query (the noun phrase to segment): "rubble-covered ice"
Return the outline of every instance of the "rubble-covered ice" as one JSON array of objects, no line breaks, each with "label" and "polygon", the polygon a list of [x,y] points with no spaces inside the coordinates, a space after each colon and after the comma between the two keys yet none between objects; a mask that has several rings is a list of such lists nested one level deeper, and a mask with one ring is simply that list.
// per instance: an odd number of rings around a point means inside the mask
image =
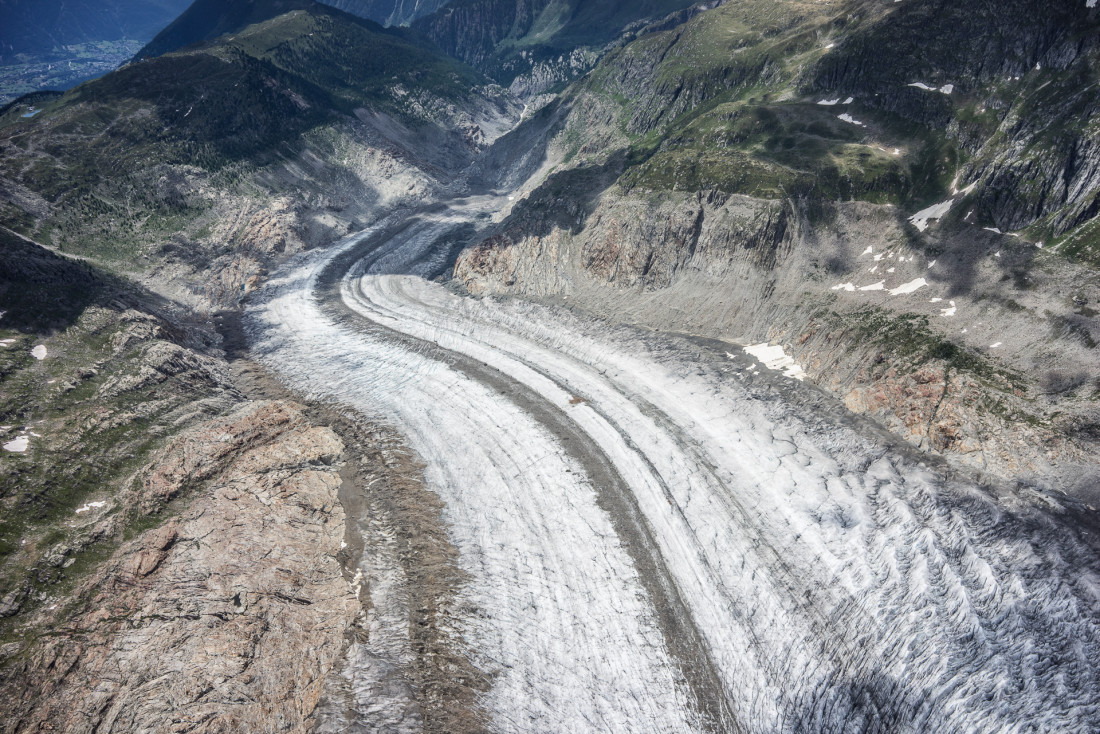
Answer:
[{"label": "rubble-covered ice", "polygon": [[784,375],[801,381],[805,379],[806,375],[802,367],[786,354],[782,346],[773,346],[766,343],[743,347],[745,352],[760,360],[768,369],[782,371]]}]

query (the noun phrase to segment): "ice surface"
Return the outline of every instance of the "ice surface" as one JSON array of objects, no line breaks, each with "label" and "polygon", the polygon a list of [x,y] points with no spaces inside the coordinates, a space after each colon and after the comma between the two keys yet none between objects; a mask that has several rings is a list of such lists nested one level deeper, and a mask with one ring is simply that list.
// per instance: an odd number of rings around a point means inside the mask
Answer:
[{"label": "ice surface", "polygon": [[104,501],[96,501],[94,502],[87,503],[81,507],[76,509],[74,513],[79,514],[104,507],[108,504]]},{"label": "ice surface", "polygon": [[796,363],[793,358],[789,357],[781,346],[771,346],[767,342],[756,345],[744,347],[744,351],[758,359],[770,370],[780,370],[787,376],[801,381],[805,379],[805,373],[801,366]]},{"label": "ice surface", "polygon": [[20,436],[15,439],[4,444],[3,449],[10,452],[21,453],[26,451],[29,445],[29,438],[26,436]]},{"label": "ice surface", "polygon": [[914,292],[920,288],[928,285],[927,281],[923,278],[918,278],[903,285],[889,291],[890,295],[900,295]]},{"label": "ice surface", "polygon": [[917,228],[921,232],[925,231],[931,221],[940,219],[949,212],[954,203],[954,199],[949,199],[940,203],[931,206],[912,215],[909,219]]},{"label": "ice surface", "polygon": [[[848,424],[757,394],[686,346],[518,300],[464,299],[421,277],[447,256],[431,244],[450,227],[475,219],[469,204],[411,225],[365,251],[361,263],[329,291],[318,275],[327,260],[356,247],[356,239],[326,253],[306,254],[277,275],[250,308],[246,319],[257,355],[298,389],[398,426],[424,463],[426,481],[446,505],[445,517],[468,580],[454,621],[476,665],[493,677],[492,689],[481,699],[494,731],[660,732],[704,729],[673,649],[693,649],[716,672],[712,688],[730,704],[740,732],[884,731],[902,720],[911,731],[1092,731],[1100,718],[1100,599],[1100,570],[1091,543],[1073,526],[1035,506],[1020,513],[981,489],[939,476],[855,432]],[[651,535],[657,566],[638,566],[601,487],[532,405],[569,423],[620,477]],[[689,645],[662,626],[644,580],[654,575],[675,590],[700,637]],[[775,347],[759,344],[760,360],[780,357]],[[375,706],[406,705],[402,699],[381,697]]]}]

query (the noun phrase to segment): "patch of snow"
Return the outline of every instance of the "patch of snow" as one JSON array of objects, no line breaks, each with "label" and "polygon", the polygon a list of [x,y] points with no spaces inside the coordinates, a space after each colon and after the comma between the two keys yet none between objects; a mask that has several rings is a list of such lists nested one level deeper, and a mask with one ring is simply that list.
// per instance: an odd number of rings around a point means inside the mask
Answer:
[{"label": "patch of snow", "polygon": [[86,504],[80,508],[76,509],[75,513],[79,514],[104,507],[107,503],[104,501],[99,501],[95,502],[91,502]]},{"label": "patch of snow", "polygon": [[957,311],[956,303],[953,300],[949,302],[951,307],[941,309],[941,316],[947,317],[951,317],[955,315]]},{"label": "patch of snow", "polygon": [[1001,346],[1002,346],[1002,342],[997,342],[995,343],[990,345],[990,348],[997,348]]},{"label": "patch of snow", "polygon": [[821,100],[816,104],[824,106],[832,106],[836,105],[840,102],[839,97],[831,100],[825,99]]},{"label": "patch of snow", "polygon": [[47,348],[43,345],[37,345],[32,349],[31,353],[34,358],[40,361],[45,359],[47,355]]},{"label": "patch of snow", "polygon": [[884,285],[884,281],[880,281],[877,283],[873,284],[859,288],[860,291],[880,291],[885,289]]},{"label": "patch of snow", "polygon": [[838,118],[843,121],[857,126],[866,126],[862,122],[855,119],[848,113],[844,113],[838,116]]},{"label": "patch of snow", "polygon": [[[825,48],[828,49],[834,48],[836,44],[834,43],[830,43],[826,45]],[[1092,0],[1094,1],[1096,0]]]},{"label": "patch of snow", "polygon": [[847,292],[854,292],[857,288],[851,283],[843,283],[832,287],[831,290],[843,290]]},{"label": "patch of snow", "polygon": [[1038,249],[1042,249],[1044,247],[1044,243],[1042,242],[1038,242],[1037,241],[1036,246]]},{"label": "patch of snow", "polygon": [[921,89],[925,91],[937,91],[937,87],[930,86],[921,82],[915,82],[907,85],[907,86]]},{"label": "patch of snow", "polygon": [[21,436],[4,444],[3,449],[10,452],[17,453],[22,453],[26,451],[29,445],[29,438],[26,436]]},{"label": "patch of snow", "polygon": [[941,302],[944,300],[943,299],[939,297],[935,297],[930,300],[930,303],[936,303]]},{"label": "patch of snow", "polygon": [[894,155],[900,155],[900,150],[899,148],[895,148],[893,152]]},{"label": "patch of snow", "polygon": [[995,227],[986,227],[982,229],[996,234],[1003,234],[1002,231]]},{"label": "patch of snow", "polygon": [[948,95],[952,94],[954,88],[954,84],[947,84],[943,86],[937,91],[939,91],[944,94]]},{"label": "patch of snow", "polygon": [[1099,0],[1086,0],[1085,5],[1086,8],[1093,8],[1097,7],[1097,1]]},{"label": "patch of snow", "polygon": [[929,222],[940,219],[947,214],[954,204],[954,199],[949,199],[945,201],[931,206],[918,212],[910,217],[909,221],[915,225],[919,231],[923,232],[928,228]]},{"label": "patch of snow", "polygon": [[927,269],[930,269],[936,265],[937,261],[938,260],[932,260],[927,267]]},{"label": "patch of snow", "polygon": [[868,246],[866,250],[861,253],[861,255],[873,254],[873,246]]},{"label": "patch of snow", "polygon": [[760,360],[770,370],[782,370],[785,376],[798,380],[804,380],[806,375],[802,367],[786,354],[781,346],[771,346],[765,342],[757,345],[744,347],[744,351]]},{"label": "patch of snow", "polygon": [[877,262],[881,261],[885,256],[884,252],[874,255],[874,261]]},{"label": "patch of snow", "polygon": [[899,295],[912,293],[921,288],[928,285],[928,282],[923,278],[919,278],[889,291],[890,295]]},{"label": "patch of snow", "polygon": [[1001,251],[996,251],[998,252],[994,253],[994,257],[999,258],[1001,257]]},{"label": "patch of snow", "polygon": [[871,274],[875,274],[879,267],[880,266],[876,265],[870,269],[869,272]]},{"label": "patch of snow", "polygon": [[850,96],[846,98],[842,104],[848,105],[849,104],[853,103],[854,99],[854,97]]},{"label": "patch of snow", "polygon": [[892,267],[890,268],[888,268],[886,272],[889,273],[894,273],[896,270],[896,268]]}]

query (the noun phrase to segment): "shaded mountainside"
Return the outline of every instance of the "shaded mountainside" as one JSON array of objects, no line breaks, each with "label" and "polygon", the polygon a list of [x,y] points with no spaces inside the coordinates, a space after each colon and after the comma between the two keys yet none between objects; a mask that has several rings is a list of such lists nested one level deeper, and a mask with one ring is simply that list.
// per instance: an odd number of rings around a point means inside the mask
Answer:
[{"label": "shaded mountainside", "polygon": [[946,3],[791,2],[730,2],[662,32],[647,34],[617,50],[524,127],[556,130],[548,149],[553,171],[539,187],[521,189],[511,215],[494,235],[460,257],[455,273],[473,291],[559,296],[602,314],[661,328],[738,340],[779,342],[809,370],[812,379],[842,395],[851,409],[872,414],[919,446],[956,455],[997,475],[1062,476],[1069,483],[1094,482],[1096,448],[1100,384],[1096,204],[1100,186],[1100,130],[1089,113],[1099,105],[1100,54],[1097,11],[1078,3],[997,2],[956,11]]},{"label": "shaded mountainside", "polygon": [[292,10],[303,9],[316,5],[312,0],[232,0],[228,2],[221,0],[196,0],[177,18],[160,32],[135,55],[135,60],[159,56],[202,41],[212,40],[225,34],[241,30],[247,26],[267,20]]},{"label": "shaded mountainside", "polygon": [[410,42],[372,23],[317,4],[273,19],[207,45],[137,63],[43,103],[43,112],[25,120],[15,108],[3,119],[0,215],[7,226],[71,252],[98,257],[146,273],[161,267],[199,273],[213,267],[216,278],[199,277],[187,288],[200,288],[196,296],[220,303],[234,299],[268,256],[281,257],[345,232],[352,223],[399,201],[416,202],[438,187],[449,186],[513,110],[497,91],[482,86],[485,78],[460,63]]},{"label": "shaded mountainside", "polygon": [[522,81],[514,91],[537,93],[571,80],[589,69],[601,50],[631,26],[636,30],[649,22],[694,5],[707,6],[687,0],[646,0],[642,2],[598,2],[590,0],[572,0],[565,2],[538,0],[519,2],[512,0],[456,0],[432,15],[413,22],[413,28],[431,38],[444,50],[488,74],[502,84],[514,84],[517,77],[534,78]]}]

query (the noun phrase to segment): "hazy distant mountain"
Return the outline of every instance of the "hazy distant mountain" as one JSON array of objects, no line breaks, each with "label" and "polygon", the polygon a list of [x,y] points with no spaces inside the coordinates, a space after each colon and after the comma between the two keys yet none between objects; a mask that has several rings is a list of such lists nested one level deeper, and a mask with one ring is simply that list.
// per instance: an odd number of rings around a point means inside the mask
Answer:
[{"label": "hazy distant mountain", "polygon": [[201,41],[211,40],[226,33],[234,32],[254,23],[270,19],[292,10],[307,8],[315,4],[310,0],[196,0],[185,11],[136,54],[135,59],[155,57]]},{"label": "hazy distant mountain", "polygon": [[60,50],[67,45],[127,39],[147,41],[188,7],[189,0],[0,0],[0,62],[6,63],[13,54],[40,55]]}]

